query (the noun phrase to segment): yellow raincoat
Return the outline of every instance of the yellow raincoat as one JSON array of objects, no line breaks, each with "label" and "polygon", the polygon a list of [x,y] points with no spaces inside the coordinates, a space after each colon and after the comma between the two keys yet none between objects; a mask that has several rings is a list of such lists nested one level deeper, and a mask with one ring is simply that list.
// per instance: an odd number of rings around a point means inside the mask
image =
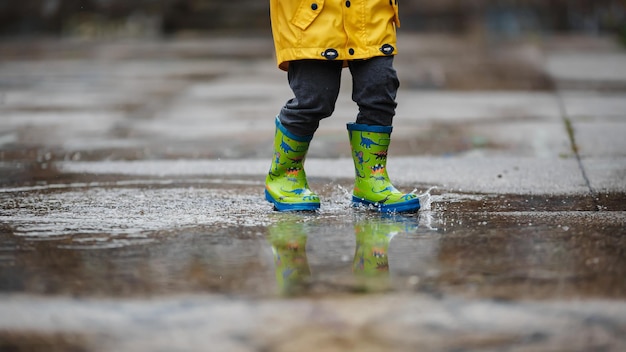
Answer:
[{"label": "yellow raincoat", "polygon": [[278,65],[283,70],[287,70],[289,61],[305,59],[334,60],[355,60],[396,54],[396,27],[400,26],[398,14],[398,0],[270,0],[270,5],[272,29]]}]

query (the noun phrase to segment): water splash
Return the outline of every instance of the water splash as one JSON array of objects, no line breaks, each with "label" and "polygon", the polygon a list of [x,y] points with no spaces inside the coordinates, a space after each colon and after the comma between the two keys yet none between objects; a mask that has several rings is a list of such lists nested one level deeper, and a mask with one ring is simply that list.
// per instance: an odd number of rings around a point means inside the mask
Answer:
[{"label": "water splash", "polygon": [[[3,212],[3,218],[12,228],[13,235],[35,240],[42,239],[62,239],[69,235],[75,244],[95,243],[99,244],[121,238],[129,241],[119,243],[126,244],[134,241],[140,243],[145,239],[140,235],[185,228],[229,226],[251,227],[268,225],[269,221],[267,215],[271,210],[261,198],[246,186],[228,189],[222,189],[178,187],[150,188],[145,189],[129,187],[107,188],[98,185],[97,187],[59,192],[30,192],[17,195],[0,193],[0,208]],[[86,237],[93,238],[87,241]]]},{"label": "water splash", "polygon": [[337,185],[337,188],[344,194],[346,198],[350,198],[352,197],[352,193],[347,189],[344,187],[340,185]]},{"label": "water splash", "polygon": [[423,211],[430,211],[433,200],[433,196],[431,195],[431,191],[438,188],[436,186],[432,186],[423,193],[421,194],[417,194],[417,189],[415,189],[410,193],[412,194],[416,194],[418,197],[420,201],[421,209]]},{"label": "water splash", "polygon": [[[428,188],[423,194],[417,194],[418,198],[419,198],[421,207],[420,212],[420,226],[436,232],[437,228],[433,226],[434,219],[434,215],[432,211],[432,205],[434,198],[431,194],[431,191],[438,188],[435,186]],[[417,189],[415,189],[410,193],[416,194]]]},{"label": "water splash", "polygon": [[321,193],[326,195],[321,207],[320,214],[325,215],[337,215],[341,214],[345,215],[348,214],[351,208],[351,192],[343,186],[330,183],[322,187]]}]

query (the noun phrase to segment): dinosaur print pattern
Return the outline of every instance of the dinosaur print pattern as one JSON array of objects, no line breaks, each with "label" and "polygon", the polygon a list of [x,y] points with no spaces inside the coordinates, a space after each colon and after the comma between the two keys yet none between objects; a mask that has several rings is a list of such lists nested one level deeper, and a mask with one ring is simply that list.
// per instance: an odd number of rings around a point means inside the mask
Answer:
[{"label": "dinosaur print pattern", "polygon": [[295,183],[299,182],[298,176],[300,172],[302,169],[295,167],[290,167],[285,171],[286,177],[287,180],[291,182]]},{"label": "dinosaur print pattern", "polygon": [[417,195],[413,193],[407,193],[409,194],[404,194],[401,198],[402,200],[407,201],[418,198],[417,197]]},{"label": "dinosaur print pattern", "polygon": [[370,149],[373,145],[379,146],[382,144],[376,143],[371,139],[363,135],[363,132],[361,132],[360,137],[361,137],[360,146],[366,148],[366,149]]},{"label": "dinosaur print pattern", "polygon": [[384,150],[374,153],[370,153],[376,157],[376,160],[383,160],[383,161],[387,159],[387,151],[385,150]]},{"label": "dinosaur print pattern", "polygon": [[273,164],[275,165],[274,167],[274,171],[277,171],[279,166],[283,165],[285,164],[280,162],[281,154],[280,152],[275,152],[274,155],[274,160]]},{"label": "dinosaur print pattern", "polygon": [[370,159],[369,158],[366,162],[364,159],[364,155],[363,151],[355,151],[354,154],[355,157],[362,170],[364,166],[363,164],[370,161]]},{"label": "dinosaur print pattern", "polygon": [[307,189],[305,188],[299,188],[291,190],[286,190],[283,188],[281,188],[281,191],[292,194],[297,195],[302,195],[306,193],[307,191]]},{"label": "dinosaur print pattern", "polygon": [[[280,146],[280,150],[282,150],[285,154],[294,153],[299,153],[306,152],[308,149],[308,142],[304,150],[300,150],[304,147],[300,146],[293,147],[286,141],[285,140],[285,136],[281,134]],[[303,142],[299,142],[293,141],[297,144],[301,144]]]},{"label": "dinosaur print pattern", "polygon": [[296,152],[296,150],[290,145],[286,142],[284,136],[282,136],[281,139],[280,148],[285,154],[289,154],[291,152]]},{"label": "dinosaur print pattern", "polygon": [[392,185],[388,185],[388,186],[384,188],[379,191],[375,191],[373,187],[372,190],[372,192],[378,194],[389,192],[394,193],[399,191]]},{"label": "dinosaur print pattern", "polygon": [[372,166],[371,167],[371,173],[370,178],[375,180],[376,181],[386,182],[387,180],[386,167],[380,164],[376,164]]},{"label": "dinosaur print pattern", "polygon": [[291,167],[286,170],[286,173],[288,176],[297,177],[299,172],[301,171],[301,169],[296,167]]},{"label": "dinosaur print pattern", "polygon": [[365,175],[361,174],[358,169],[358,168],[355,167],[355,172],[356,178],[365,178]]},{"label": "dinosaur print pattern", "polygon": [[304,156],[299,156],[301,157],[289,158],[289,157],[286,159],[290,160],[292,165],[302,165],[304,161]]},{"label": "dinosaur print pattern", "polygon": [[371,167],[372,174],[383,174],[385,171],[385,166],[381,164],[376,164]]}]

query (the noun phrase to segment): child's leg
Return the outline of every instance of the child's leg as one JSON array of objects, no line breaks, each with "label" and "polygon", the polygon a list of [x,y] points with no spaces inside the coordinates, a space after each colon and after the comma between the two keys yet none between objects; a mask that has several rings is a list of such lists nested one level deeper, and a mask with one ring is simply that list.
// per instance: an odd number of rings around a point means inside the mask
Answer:
[{"label": "child's leg", "polygon": [[391,126],[397,105],[395,100],[399,85],[399,81],[395,70],[393,67],[393,56],[385,56],[383,57],[376,57],[366,60],[351,61],[349,65],[353,81],[353,88],[352,99],[359,105],[359,111],[356,121],[357,124],[386,126]]},{"label": "child's leg", "polygon": [[289,83],[294,93],[294,98],[288,101],[281,111],[276,121],[276,131],[274,139],[274,154],[269,172],[266,178],[266,198],[278,211],[306,211],[319,209],[320,205],[318,196],[313,192],[309,188],[304,169],[304,163],[310,142],[319,125],[320,120],[331,115],[334,109],[339,90],[342,64],[335,62],[309,60],[291,62],[289,67],[288,74]]},{"label": "child's leg", "polygon": [[288,72],[289,84],[294,94],[294,98],[290,99],[280,111],[279,118],[282,125],[292,133],[299,136],[312,136],[318,128],[320,120],[329,116],[333,113],[339,92],[342,66],[342,62],[315,60],[290,61]]},{"label": "child's leg", "polygon": [[348,124],[348,129],[355,169],[355,184],[353,194],[353,204],[372,206],[382,212],[410,212],[418,210],[420,206],[419,200],[414,193],[402,193],[391,184],[386,169],[388,150],[391,141],[392,123],[396,106],[395,98],[399,84],[396,72],[392,65],[393,57],[379,57],[366,60],[350,62],[350,68],[353,80],[353,100],[359,105],[359,113],[357,117],[357,122]]}]

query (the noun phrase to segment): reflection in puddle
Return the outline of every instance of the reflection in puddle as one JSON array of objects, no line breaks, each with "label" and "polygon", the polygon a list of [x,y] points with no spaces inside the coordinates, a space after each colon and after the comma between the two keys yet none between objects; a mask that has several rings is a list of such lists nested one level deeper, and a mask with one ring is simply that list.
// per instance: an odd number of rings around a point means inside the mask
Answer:
[{"label": "reflection in puddle", "polygon": [[356,222],[354,227],[356,243],[356,248],[353,263],[353,272],[366,291],[376,291],[383,290],[389,287],[389,248],[391,240],[399,233],[411,233],[417,229],[418,223],[412,218],[398,217],[385,217],[378,219],[367,218]]},{"label": "reflection in puddle", "polygon": [[274,261],[276,276],[276,281],[280,292],[285,295],[291,295],[300,293],[304,290],[304,286],[311,274],[306,252],[307,234],[304,223],[298,222],[297,218],[284,220],[272,225],[268,228],[268,236],[271,244]]},{"label": "reflection in puddle", "polygon": [[[418,217],[408,217],[397,215],[373,215],[355,214],[356,219],[352,224],[354,230],[355,246],[354,255],[352,259],[352,271],[355,281],[353,290],[368,292],[390,290],[389,271],[389,246],[391,241],[396,235],[403,233],[407,234],[415,231],[418,227]],[[268,227],[268,238],[272,248],[277,286],[280,293],[287,296],[307,293],[313,281],[307,254],[307,243],[308,233],[312,233],[315,225],[305,221],[308,218],[293,214],[287,214],[276,223]],[[330,258],[329,262],[334,260]]]}]

